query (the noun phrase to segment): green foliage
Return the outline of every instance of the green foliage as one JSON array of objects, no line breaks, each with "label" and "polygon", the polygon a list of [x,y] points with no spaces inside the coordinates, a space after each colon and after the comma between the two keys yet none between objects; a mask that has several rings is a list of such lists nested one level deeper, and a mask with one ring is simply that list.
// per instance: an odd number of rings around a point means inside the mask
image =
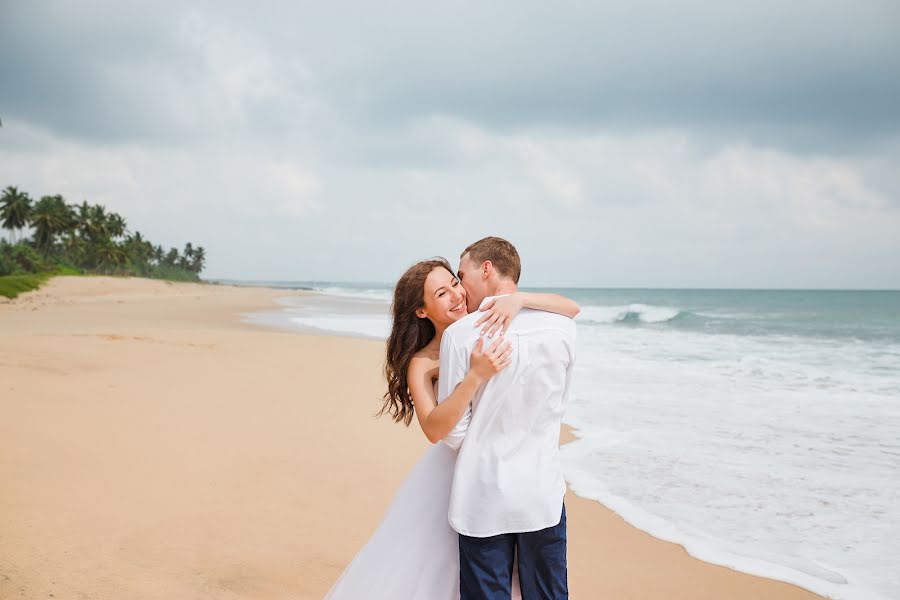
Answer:
[{"label": "green foliage", "polygon": [[44,254],[48,254],[51,250],[56,236],[65,232],[74,227],[75,222],[74,211],[66,205],[62,196],[43,196],[35,205],[31,212],[30,222],[34,230],[34,238],[36,247]]},{"label": "green foliage", "polygon": [[70,265],[63,263],[59,263],[54,273],[58,275],[82,275],[83,271]]},{"label": "green foliage", "polygon": [[[15,262],[13,262],[2,250],[0,247],[0,276],[4,276],[11,275],[15,273],[19,272],[18,268]],[[0,242],[1,244],[6,242]]]},{"label": "green foliage", "polygon": [[0,240],[0,276],[17,274],[36,273],[53,269],[54,265],[30,246],[23,242],[16,244],[9,244],[4,240]]},{"label": "green foliage", "polygon": [[164,279],[168,280],[181,281],[199,282],[200,278],[197,274],[180,268],[165,265],[155,266],[144,276],[150,278]]},{"label": "green foliage", "polygon": [[0,295],[11,299],[16,297],[18,294],[36,289],[45,281],[49,278],[49,274],[27,274],[25,275],[16,275],[0,276]]},{"label": "green foliage", "polygon": [[32,208],[32,201],[28,194],[21,192],[14,186],[8,186],[0,197],[0,224],[4,228],[10,230],[12,236],[23,228],[28,224]]},{"label": "green foliage", "polygon": [[200,281],[199,274],[204,268],[206,256],[204,248],[187,243],[182,252],[175,248],[165,251],[161,245],[154,245],[139,232],[129,232],[125,218],[101,205],[92,205],[85,201],[77,205],[68,205],[61,195],[43,196],[34,206],[28,195],[9,185],[0,196],[0,225],[9,230],[11,239],[25,227],[33,228],[33,237],[12,244],[0,239],[0,276],[47,272],[54,273],[127,275],[186,281]]}]

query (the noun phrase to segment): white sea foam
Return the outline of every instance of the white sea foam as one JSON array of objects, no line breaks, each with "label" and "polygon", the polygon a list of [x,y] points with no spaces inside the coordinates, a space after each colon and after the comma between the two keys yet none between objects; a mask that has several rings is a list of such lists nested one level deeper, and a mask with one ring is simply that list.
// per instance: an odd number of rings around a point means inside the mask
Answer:
[{"label": "white sea foam", "polygon": [[[711,536],[697,530],[683,530],[670,521],[642,508],[639,504],[611,492],[601,477],[580,466],[589,462],[585,459],[599,446],[584,439],[579,439],[561,447],[566,481],[573,492],[582,497],[596,500],[622,517],[626,522],[660,539],[682,545],[688,553],[699,559],[747,573],[795,584],[830,598],[845,600],[890,600],[886,596],[856,581],[850,581],[840,571],[812,560],[807,560],[788,555],[776,555],[763,553],[750,544],[739,545]],[[703,507],[688,504],[682,507],[686,511],[695,511],[699,520],[706,512]],[[630,436],[617,433],[618,437],[628,438]],[[581,433],[576,429],[576,438]],[[609,442],[600,442],[601,447]]]},{"label": "white sea foam", "polygon": [[673,319],[678,316],[680,312],[677,308],[662,306],[654,306],[643,304],[631,304],[619,306],[583,306],[577,320],[598,323],[612,323],[624,321],[630,318],[634,318],[645,323],[662,323]]},{"label": "white sea foam", "polygon": [[390,320],[387,316],[367,315],[353,315],[327,316],[291,317],[291,321],[303,327],[319,330],[346,334],[350,334],[381,339],[386,339],[390,331]]},{"label": "white sea foam", "polygon": [[315,291],[328,295],[346,298],[355,298],[384,301],[390,303],[392,295],[392,290],[380,288],[351,288],[330,286],[328,287],[316,288]]},{"label": "white sea foam", "polygon": [[844,344],[810,338],[709,335],[684,331],[606,327],[599,336],[581,329],[576,391],[566,418],[585,437],[564,450],[565,472],[576,493],[599,500],[637,526],[657,536],[684,544],[690,552],[701,559],[792,582],[835,598],[851,600],[900,597],[900,585],[895,568],[900,530],[900,464],[890,453],[900,451],[900,381],[884,361],[896,350],[879,344]]}]

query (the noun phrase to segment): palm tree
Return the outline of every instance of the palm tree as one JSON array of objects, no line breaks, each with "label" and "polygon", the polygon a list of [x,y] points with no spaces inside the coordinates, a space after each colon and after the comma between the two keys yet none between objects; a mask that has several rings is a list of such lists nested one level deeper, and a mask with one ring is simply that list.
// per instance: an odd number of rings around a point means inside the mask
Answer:
[{"label": "palm tree", "polygon": [[30,214],[32,206],[32,201],[26,192],[21,192],[14,186],[8,186],[4,191],[2,197],[0,197],[0,220],[2,220],[2,226],[10,231],[10,241],[15,244],[15,231],[20,230],[28,224]]},{"label": "palm tree", "polygon": [[126,220],[120,215],[116,213],[109,213],[106,219],[106,228],[112,238],[122,237],[125,233],[127,227]]},{"label": "palm tree", "polygon": [[156,248],[148,241],[144,238],[140,232],[135,232],[134,234],[127,236],[124,244],[126,253],[131,261],[140,267],[141,271],[146,271],[146,266],[155,258]]},{"label": "palm tree", "polygon": [[194,251],[191,243],[189,241],[185,246],[182,256],[179,262],[179,267],[185,270],[189,270],[194,258]]},{"label": "palm tree", "polygon": [[35,205],[31,213],[30,224],[34,229],[34,236],[37,249],[45,255],[49,253],[55,241],[57,235],[69,229],[73,221],[73,215],[61,195],[43,196]]},{"label": "palm tree", "polygon": [[104,266],[108,272],[110,266],[115,270],[117,266],[125,261],[125,254],[120,245],[111,239],[107,237],[97,245],[97,258],[100,264]]},{"label": "palm tree", "polygon": [[129,233],[126,219],[118,213],[108,212],[104,206],[83,201],[77,205],[67,205],[63,197],[59,195],[44,196],[35,204],[26,193],[11,185],[0,194],[0,225],[9,230],[11,240],[26,226],[34,229],[34,244],[41,253],[65,264],[78,267],[86,271],[93,270],[154,276],[172,276],[177,274],[167,273],[165,267],[172,267],[197,274],[203,270],[206,258],[205,249],[187,242],[182,253],[175,247],[167,251],[160,245],[154,245],[139,232]]},{"label": "palm tree", "polygon": [[205,250],[202,246],[198,246],[194,251],[194,259],[191,268],[192,271],[199,274],[204,267],[205,259]]},{"label": "palm tree", "polygon": [[155,257],[155,248],[153,244],[147,240],[144,240],[142,244],[143,247],[142,254],[144,256],[147,263],[151,262]]},{"label": "palm tree", "polygon": [[171,248],[168,252],[165,257],[165,263],[170,266],[177,266],[179,262],[179,254],[177,248]]},{"label": "palm tree", "polygon": [[139,231],[126,237],[124,244],[127,252],[132,259],[138,262],[143,262],[144,260],[143,254],[145,250],[144,246],[145,240]]},{"label": "palm tree", "polygon": [[87,255],[87,242],[78,236],[75,229],[70,228],[66,233],[63,246],[67,259],[76,265],[83,266]]},{"label": "palm tree", "polygon": [[95,241],[113,237],[112,236],[109,226],[108,216],[103,205],[92,205],[89,210],[89,238]]},{"label": "palm tree", "polygon": [[92,238],[91,206],[85,200],[81,204],[76,206],[76,229],[81,237],[82,240],[87,240]]}]

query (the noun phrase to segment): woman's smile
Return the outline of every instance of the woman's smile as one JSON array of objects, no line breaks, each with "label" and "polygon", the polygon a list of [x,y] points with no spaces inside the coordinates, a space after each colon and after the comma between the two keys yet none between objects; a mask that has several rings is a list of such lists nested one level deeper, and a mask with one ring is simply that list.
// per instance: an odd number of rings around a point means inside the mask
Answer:
[{"label": "woman's smile", "polygon": [[466,305],[465,298],[462,298],[458,304],[454,306],[450,309],[450,313],[456,316],[460,316],[461,314],[465,314],[466,309]]}]

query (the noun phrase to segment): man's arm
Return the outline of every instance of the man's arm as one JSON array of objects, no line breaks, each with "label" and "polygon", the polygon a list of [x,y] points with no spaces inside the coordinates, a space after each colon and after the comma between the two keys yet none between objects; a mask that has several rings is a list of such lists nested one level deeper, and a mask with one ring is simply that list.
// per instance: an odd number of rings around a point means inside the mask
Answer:
[{"label": "man's arm", "polygon": [[[438,405],[448,398],[464,378],[468,369],[468,355],[463,348],[458,347],[451,336],[446,331],[441,341],[440,354],[440,362],[438,382],[438,395],[437,399]],[[461,446],[470,423],[472,411],[470,403],[463,415],[451,431],[443,438],[442,443],[455,450]]]}]

